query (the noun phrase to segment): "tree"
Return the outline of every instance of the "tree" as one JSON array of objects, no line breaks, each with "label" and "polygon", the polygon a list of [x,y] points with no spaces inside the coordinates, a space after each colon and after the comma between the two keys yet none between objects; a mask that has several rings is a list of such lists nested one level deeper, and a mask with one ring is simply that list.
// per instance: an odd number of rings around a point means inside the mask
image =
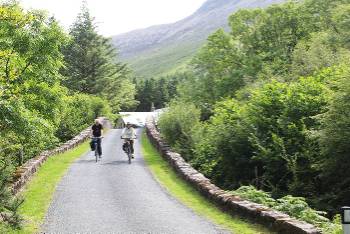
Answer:
[{"label": "tree", "polygon": [[314,117],[325,112],[327,104],[327,100],[328,90],[322,75],[312,77],[302,78],[290,84],[275,82],[269,83],[253,92],[252,97],[248,104],[248,116],[249,122],[253,129],[250,137],[250,141],[253,146],[254,151],[254,155],[253,159],[261,165],[259,169],[261,174],[261,178],[267,185],[267,189],[271,190],[277,194],[283,193],[287,191],[295,195],[304,196],[315,191],[316,184],[313,177],[319,172],[315,166],[320,159],[319,146],[316,139],[310,136],[311,132],[319,129],[319,122],[315,121]]},{"label": "tree", "polygon": [[348,2],[347,1],[348,4],[339,5],[338,7],[333,10],[332,18],[333,26],[335,30],[339,35],[339,42],[340,42],[342,46],[347,47],[345,48],[350,49],[350,39],[349,41],[350,33],[350,28],[349,24],[350,20],[350,3]]},{"label": "tree", "polygon": [[[243,74],[242,52],[240,48],[239,42],[235,40],[221,29],[210,36],[209,37],[206,44],[193,59],[192,63],[197,79],[190,82],[196,82],[189,86],[192,90],[189,90],[189,93],[193,92],[193,94],[200,98],[201,102],[209,103],[211,105],[216,101],[223,97],[232,97],[235,91],[239,89],[244,85]],[[195,90],[192,88],[196,86]]]},{"label": "tree", "polygon": [[17,3],[1,4],[0,37],[1,42],[0,45],[0,84],[2,88],[1,93],[5,99],[12,97],[20,92],[20,86],[30,80],[34,80],[38,83],[43,82],[53,85],[61,79],[58,71],[62,64],[62,55],[60,51],[61,46],[65,43],[66,37],[62,30],[54,19],[46,19],[45,15],[39,11],[35,11],[24,13]]},{"label": "tree", "polygon": [[59,70],[63,63],[62,59],[61,48],[66,42],[66,36],[61,28],[53,18],[48,18],[41,11],[30,11],[26,12],[14,1],[0,3],[0,149],[0,211],[2,219],[13,226],[18,228],[20,219],[16,212],[21,203],[21,199],[14,199],[8,186],[12,179],[13,169],[22,163],[18,158],[18,151],[22,148],[24,152],[24,160],[31,158],[41,151],[51,147],[57,143],[54,133],[60,120],[59,110],[62,106],[62,97],[64,93],[59,85],[61,78]]},{"label": "tree", "polygon": [[66,67],[62,70],[62,74],[67,77],[63,84],[71,90],[89,94],[99,95],[106,98],[111,103],[114,113],[121,109],[133,107],[137,104],[134,100],[135,90],[134,86],[130,81],[130,72],[126,65],[115,61],[117,58],[117,53],[110,40],[98,34],[94,19],[90,14],[85,2],[80,12],[70,31],[71,40],[69,44],[63,51],[65,58]]},{"label": "tree", "polygon": [[108,60],[112,58],[108,55],[112,52],[107,40],[98,34],[92,18],[89,12],[85,2],[76,20],[72,26],[69,33],[71,37],[71,40],[69,44],[63,51],[65,58],[66,68],[62,70],[62,74],[67,77],[63,84],[72,90],[78,91],[90,94],[96,94],[100,92],[98,82],[107,77],[114,74],[114,69],[111,69],[111,65]]},{"label": "tree", "polygon": [[[350,195],[350,183],[349,181],[350,175],[347,169],[350,165],[350,158],[349,160],[350,150],[349,142],[350,136],[350,71],[348,67],[344,66],[338,70],[331,84],[335,91],[331,98],[329,109],[326,113],[321,116],[322,127],[320,131],[320,143],[322,151],[321,151],[324,158],[321,164],[322,172],[320,178],[322,182],[321,193],[323,194],[317,200],[328,210],[330,210],[335,213],[339,211],[340,207],[347,203]],[[330,184],[332,188],[330,192],[329,188]]]},{"label": "tree", "polygon": [[331,67],[339,63],[341,54],[334,49],[331,43],[329,43],[330,39],[330,34],[327,32],[322,32],[320,33],[316,33],[311,36],[310,40],[304,41],[299,42],[295,49],[293,53],[292,73],[295,77],[311,75],[316,72],[323,68]]},{"label": "tree", "polygon": [[0,138],[5,139],[7,143],[13,145],[20,144],[25,146],[32,145],[38,145],[34,150],[32,147],[25,147],[27,151],[25,153],[30,157],[55,142],[54,132],[60,120],[60,109],[63,105],[62,98],[65,92],[58,84],[62,78],[58,71],[63,64],[62,59],[61,48],[66,42],[66,36],[61,28],[53,18],[47,18],[41,11],[36,11],[24,12],[16,2],[9,2],[0,5],[1,14],[0,29],[0,66],[0,107],[2,110],[0,117]]}]

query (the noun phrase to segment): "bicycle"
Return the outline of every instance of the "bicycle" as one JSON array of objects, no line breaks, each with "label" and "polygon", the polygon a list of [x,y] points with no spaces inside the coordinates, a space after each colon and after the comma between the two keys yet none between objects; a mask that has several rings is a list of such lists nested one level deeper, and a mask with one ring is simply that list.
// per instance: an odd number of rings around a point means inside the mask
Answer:
[{"label": "bicycle", "polygon": [[128,138],[120,138],[123,139],[128,139],[124,142],[123,147],[123,149],[126,154],[127,154],[128,158],[128,163],[131,164],[132,154],[131,150],[131,146],[130,139]]},{"label": "bicycle", "polygon": [[104,137],[91,137],[94,150],[95,160],[97,162],[99,157],[100,159],[101,157],[98,152],[98,139],[102,139]]}]

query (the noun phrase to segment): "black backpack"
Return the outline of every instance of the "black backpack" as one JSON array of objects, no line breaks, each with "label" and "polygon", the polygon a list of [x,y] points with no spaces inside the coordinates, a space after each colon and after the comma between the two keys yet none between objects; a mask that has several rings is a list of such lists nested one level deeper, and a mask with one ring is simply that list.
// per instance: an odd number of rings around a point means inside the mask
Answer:
[{"label": "black backpack", "polygon": [[90,145],[91,151],[95,151],[95,143],[92,139],[90,142]]}]

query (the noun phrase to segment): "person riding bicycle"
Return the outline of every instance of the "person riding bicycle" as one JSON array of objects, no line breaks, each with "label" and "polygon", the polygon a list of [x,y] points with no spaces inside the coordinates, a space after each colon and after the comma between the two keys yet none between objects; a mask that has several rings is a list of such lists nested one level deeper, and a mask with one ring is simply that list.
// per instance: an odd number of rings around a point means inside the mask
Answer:
[{"label": "person riding bicycle", "polygon": [[101,139],[101,137],[103,133],[103,127],[99,120],[100,119],[95,119],[95,122],[91,129],[91,134],[93,138],[97,141],[97,149],[99,157],[101,158],[102,154]]},{"label": "person riding bicycle", "polygon": [[125,152],[125,143],[129,141],[131,150],[132,158],[134,158],[134,139],[136,139],[137,138],[135,129],[133,128],[131,123],[129,122],[128,122],[123,130],[121,137],[121,138],[125,140],[125,142],[123,145],[123,149]]}]

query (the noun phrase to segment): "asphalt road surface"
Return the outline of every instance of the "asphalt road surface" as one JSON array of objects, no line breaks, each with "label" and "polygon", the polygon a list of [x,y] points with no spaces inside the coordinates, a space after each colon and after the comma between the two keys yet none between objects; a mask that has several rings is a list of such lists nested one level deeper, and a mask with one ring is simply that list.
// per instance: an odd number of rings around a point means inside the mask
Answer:
[{"label": "asphalt road surface", "polygon": [[91,151],[83,156],[73,164],[58,186],[42,227],[42,233],[161,233],[209,233],[229,233],[214,225],[204,218],[197,215],[174,198],[155,181],[144,161],[141,154],[139,140],[135,144],[136,155],[130,166],[127,161],[127,157],[121,149],[120,130],[110,130],[103,140],[103,157],[97,164]]}]

